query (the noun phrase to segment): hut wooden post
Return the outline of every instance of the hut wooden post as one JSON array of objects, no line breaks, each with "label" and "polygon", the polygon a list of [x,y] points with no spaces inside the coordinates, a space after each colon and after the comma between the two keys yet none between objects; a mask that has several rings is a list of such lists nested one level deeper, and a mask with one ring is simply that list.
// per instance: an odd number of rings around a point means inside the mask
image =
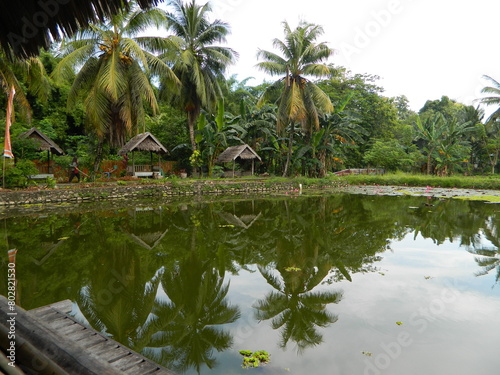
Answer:
[{"label": "hut wooden post", "polygon": [[132,176],[135,176],[135,161],[134,156],[135,152],[132,152]]},{"label": "hut wooden post", "polygon": [[233,165],[232,176],[234,179],[235,175],[235,161],[236,159],[233,160]]}]

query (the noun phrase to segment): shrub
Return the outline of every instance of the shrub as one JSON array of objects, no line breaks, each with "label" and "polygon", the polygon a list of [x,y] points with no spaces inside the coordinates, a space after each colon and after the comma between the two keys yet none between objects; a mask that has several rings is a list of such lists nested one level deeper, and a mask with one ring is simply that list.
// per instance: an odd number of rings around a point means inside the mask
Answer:
[{"label": "shrub", "polygon": [[32,161],[26,160],[20,160],[14,165],[10,165],[6,166],[5,173],[5,187],[11,188],[16,187],[25,187],[30,183],[29,176],[34,175],[38,173],[38,171],[35,165]]}]

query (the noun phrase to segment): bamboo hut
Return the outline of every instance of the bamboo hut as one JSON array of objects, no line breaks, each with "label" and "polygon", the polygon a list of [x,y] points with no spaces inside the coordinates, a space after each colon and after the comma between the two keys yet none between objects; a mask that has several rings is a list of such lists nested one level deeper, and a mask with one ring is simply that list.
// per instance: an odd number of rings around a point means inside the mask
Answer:
[{"label": "bamboo hut", "polygon": [[254,165],[255,159],[262,160],[258,155],[249,145],[245,144],[243,145],[233,146],[228,148],[220,154],[215,163],[226,163],[233,162],[233,167],[232,174],[233,178],[235,174],[235,169],[236,159],[247,160],[252,160],[251,173],[253,176],[254,172]]},{"label": "bamboo hut", "polygon": [[135,2],[142,8],[156,6],[161,0],[78,0],[56,1],[24,0],[22,1],[2,1],[0,17],[0,44],[5,52],[19,57],[36,56],[41,48],[49,49],[54,40],[59,40],[63,36],[69,36],[92,23],[103,21],[108,17],[117,13],[121,10],[130,9]]},{"label": "bamboo hut", "polygon": [[47,151],[47,164],[46,168],[43,166],[38,166],[40,173],[39,175],[31,176],[31,178],[40,178],[53,177],[53,171],[51,166],[52,156],[54,154],[59,156],[64,155],[63,150],[52,140],[38,129],[34,127],[29,130],[25,132],[20,134],[19,137],[33,140],[37,146],[37,151]]},{"label": "bamboo hut", "polygon": [[[132,165],[127,167],[127,174],[138,177],[153,177],[161,173],[160,162],[160,154],[168,154],[167,150],[158,140],[154,135],[149,132],[145,132],[137,135],[127,142],[118,153],[119,155],[123,156],[129,153],[132,153]],[[134,153],[138,151],[149,151],[151,156],[150,161],[151,159],[150,165],[135,165]],[[154,166],[153,157],[153,153],[158,154],[158,164]]]}]

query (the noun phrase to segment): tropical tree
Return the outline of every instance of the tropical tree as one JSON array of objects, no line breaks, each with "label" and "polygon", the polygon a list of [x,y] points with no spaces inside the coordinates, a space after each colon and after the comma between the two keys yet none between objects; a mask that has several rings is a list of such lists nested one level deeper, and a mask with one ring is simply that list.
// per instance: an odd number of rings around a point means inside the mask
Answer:
[{"label": "tropical tree", "polygon": [[493,78],[485,74],[483,78],[490,82],[490,85],[483,88],[481,92],[489,95],[479,100],[481,104],[488,106],[495,106],[498,108],[486,119],[485,130],[487,136],[486,147],[488,154],[490,164],[492,168],[492,173],[494,173],[496,164],[497,164],[500,151],[500,135],[499,131],[500,127],[500,83]]},{"label": "tropical tree", "polygon": [[500,116],[500,83],[496,80],[488,75],[484,75],[483,78],[489,81],[490,85],[484,87],[480,92],[484,94],[488,94],[488,96],[483,97],[479,99],[480,103],[489,106],[494,106],[498,107],[488,118],[486,121],[487,123],[496,121]]},{"label": "tropical tree", "polygon": [[163,58],[171,65],[173,70],[182,83],[181,91],[176,93],[162,89],[162,93],[174,103],[182,108],[187,114],[189,134],[193,151],[197,149],[195,137],[195,127],[202,108],[211,111],[222,96],[220,84],[224,80],[223,75],[227,67],[235,61],[237,53],[230,48],[212,44],[225,42],[230,30],[228,24],[219,20],[209,22],[208,18],[212,8],[208,3],[204,5],[197,5],[194,0],[184,5],[181,0],[172,0],[170,4],[174,11],[167,14],[168,27],[173,32],[176,43],[176,50],[163,53]]},{"label": "tropical tree", "polygon": [[21,59],[9,56],[5,52],[0,50],[0,86],[7,96],[15,94],[13,97],[13,103],[17,104],[19,112],[29,120],[31,117],[31,107],[26,96],[25,89],[23,83],[27,84],[27,88],[30,93],[43,99],[47,99],[51,86],[43,64],[39,58],[33,57],[25,59]]},{"label": "tropical tree", "polygon": [[487,152],[488,157],[491,168],[491,173],[494,174],[496,165],[497,165],[500,154],[500,123],[496,122],[491,122],[486,124],[485,129],[485,149]]},{"label": "tropical tree", "polygon": [[295,30],[291,29],[289,25],[285,20],[283,27],[285,36],[285,40],[274,39],[273,44],[284,56],[264,50],[259,50],[257,56],[265,61],[256,64],[259,69],[272,75],[283,76],[266,89],[259,101],[260,105],[269,100],[276,100],[278,105],[277,122],[278,133],[282,133],[285,128],[290,125],[288,153],[283,175],[287,176],[292,153],[294,130],[295,124],[300,124],[306,135],[310,136],[313,130],[319,130],[319,113],[328,113],[333,111],[333,106],[329,98],[316,84],[306,77],[320,78],[329,76],[333,73],[333,69],[323,63],[334,53],[325,43],[315,43],[316,39],[323,34],[323,27],[301,21]]},{"label": "tropical tree", "polygon": [[135,134],[137,130],[144,127],[145,121],[146,105],[155,113],[158,109],[155,92],[150,80],[152,74],[160,75],[165,83],[169,83],[172,90],[180,82],[166,63],[153,54],[171,47],[174,43],[169,38],[136,36],[151,27],[157,27],[165,22],[165,13],[158,9],[143,10],[134,9],[129,12],[122,12],[110,18],[106,23],[92,25],[88,28],[76,33],[74,37],[63,42],[61,49],[62,59],[53,71],[53,76],[58,80],[69,79],[74,73],[74,68],[79,69],[68,96],[68,107],[72,109],[79,100],[84,100],[87,125],[100,138],[96,156],[95,171],[101,156],[103,143],[106,139],[112,147],[121,147],[128,137]]},{"label": "tropical tree", "polygon": [[238,135],[246,132],[236,123],[238,119],[231,115],[225,112],[224,100],[220,100],[218,105],[217,114],[213,119],[207,119],[204,112],[200,117],[198,123],[198,130],[196,136],[196,141],[201,147],[203,158],[207,161],[208,171],[208,176],[211,177],[217,159],[221,152],[232,143],[240,144],[242,143]]},{"label": "tropical tree", "polygon": [[422,116],[418,116],[415,121],[417,133],[417,140],[422,140],[425,144],[424,149],[427,154],[427,174],[431,174],[432,167],[432,163],[433,155],[439,145],[445,131],[444,118],[439,112],[433,116],[422,119]]}]

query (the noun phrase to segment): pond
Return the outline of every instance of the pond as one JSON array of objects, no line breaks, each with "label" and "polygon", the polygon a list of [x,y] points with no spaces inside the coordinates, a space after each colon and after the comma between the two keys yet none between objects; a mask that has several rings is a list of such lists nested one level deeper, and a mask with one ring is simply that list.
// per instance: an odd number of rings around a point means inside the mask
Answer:
[{"label": "pond", "polygon": [[[5,249],[18,248],[16,263],[18,303],[27,310],[66,299],[74,301],[73,310],[77,318],[179,374],[312,374],[316,375],[351,374],[419,375],[448,374],[461,375],[498,373],[500,290],[500,205],[413,197],[370,196],[337,194],[326,196],[302,196],[248,199],[210,198],[206,201],[155,202],[103,211],[95,207],[65,214],[50,213],[4,218],[0,230]],[[270,362],[257,368],[244,369],[240,349],[252,352],[263,350],[270,354]],[[2,254],[1,273],[6,275],[7,255]],[[6,281],[2,277],[0,293],[6,295]]]}]

